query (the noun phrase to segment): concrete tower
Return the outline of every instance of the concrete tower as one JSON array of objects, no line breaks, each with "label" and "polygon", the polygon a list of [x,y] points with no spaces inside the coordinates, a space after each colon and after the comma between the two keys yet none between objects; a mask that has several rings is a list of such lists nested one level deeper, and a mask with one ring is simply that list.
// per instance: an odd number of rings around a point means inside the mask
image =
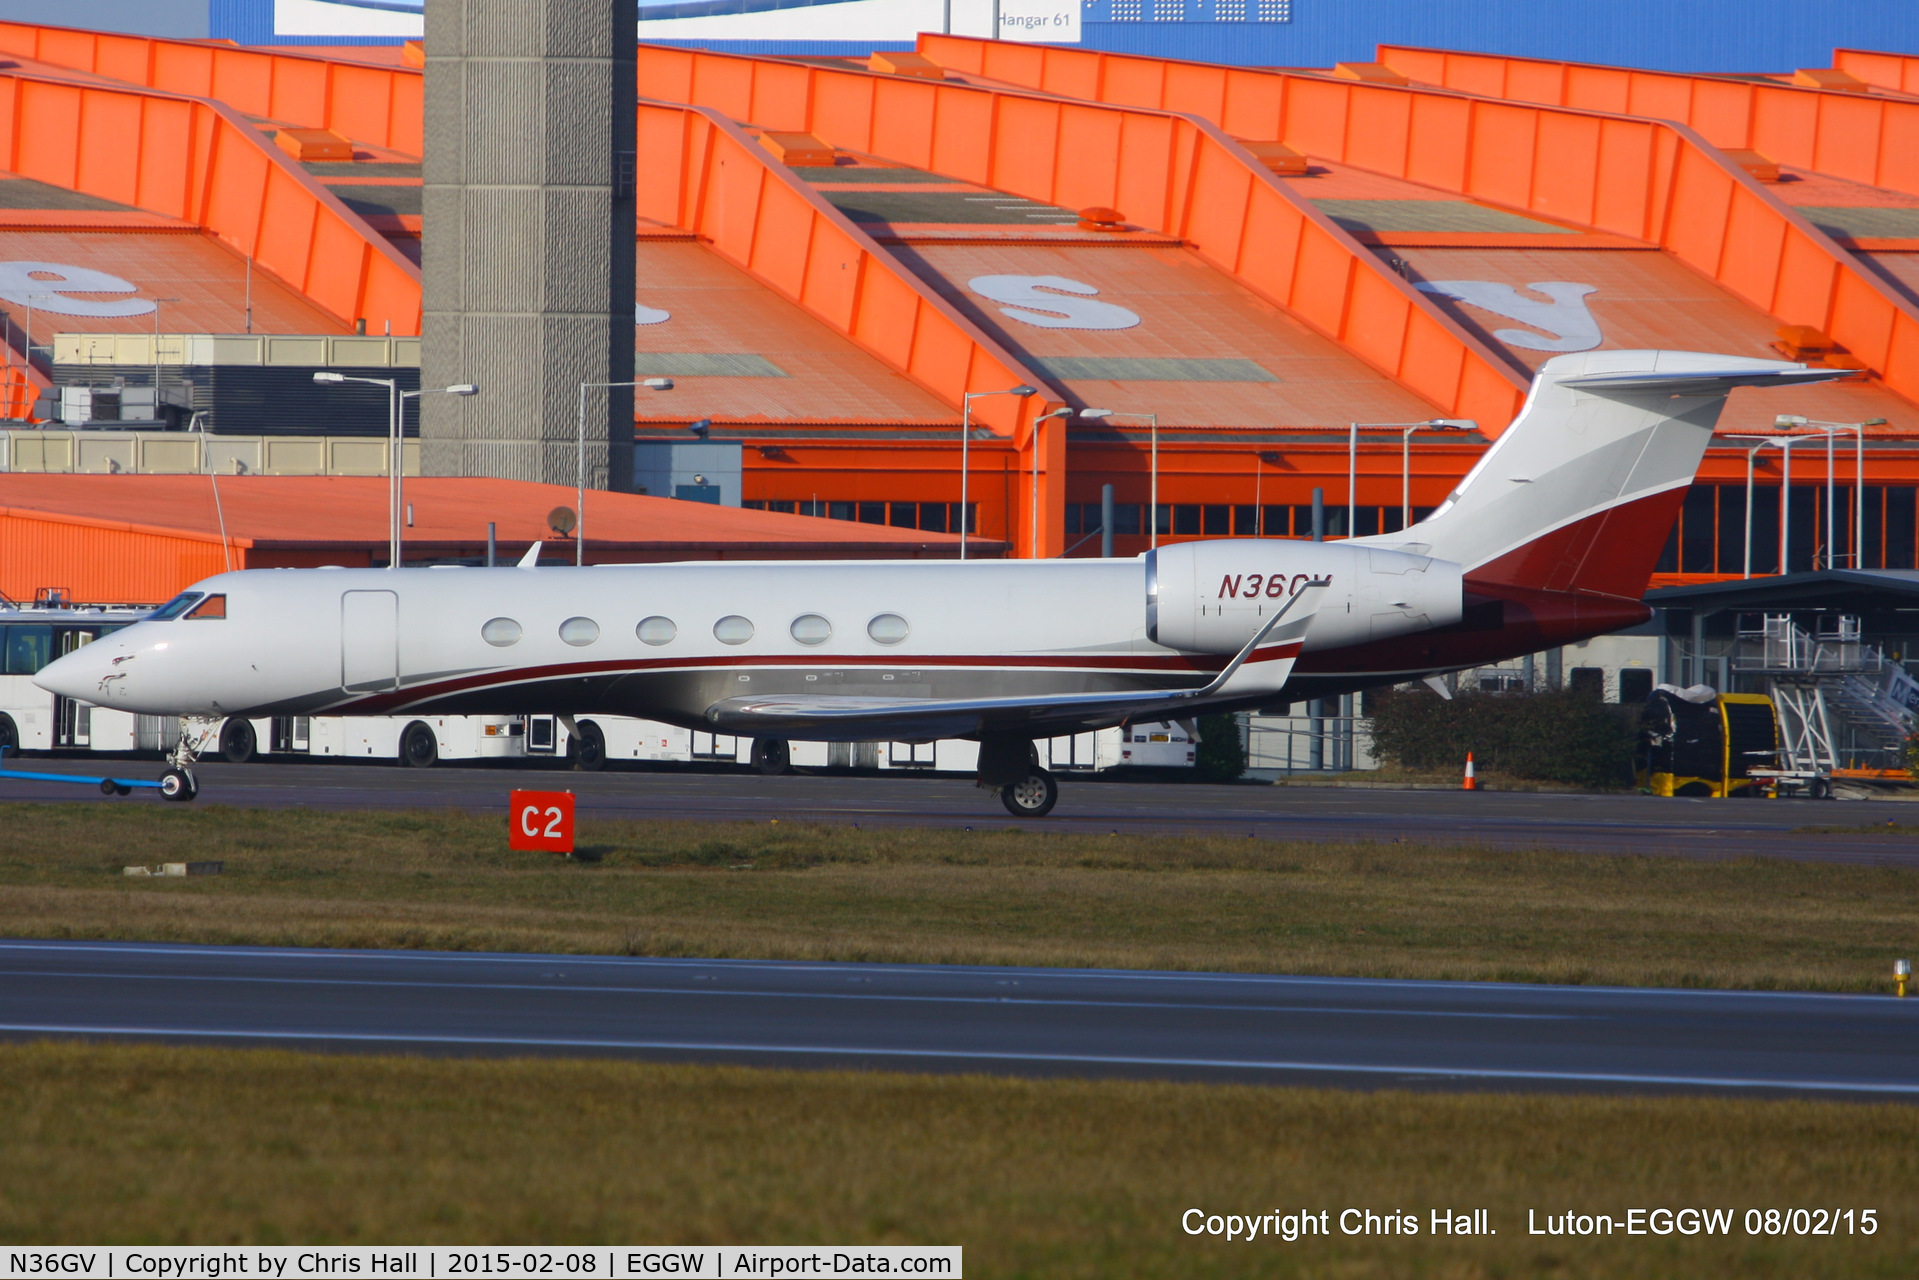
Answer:
[{"label": "concrete tower", "polygon": [[[635,37],[633,0],[427,0],[423,236],[424,329],[422,387],[478,382],[479,397],[422,396],[422,469],[427,475],[496,477],[573,484],[576,476],[577,401],[580,384],[628,381],[633,377]],[[631,487],[632,393],[588,391],[586,484],[599,488]]]}]

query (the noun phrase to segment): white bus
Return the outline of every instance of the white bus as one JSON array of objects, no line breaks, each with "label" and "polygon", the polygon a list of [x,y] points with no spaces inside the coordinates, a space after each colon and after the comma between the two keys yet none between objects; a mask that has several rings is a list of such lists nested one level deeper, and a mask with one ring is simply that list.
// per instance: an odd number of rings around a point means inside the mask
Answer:
[{"label": "white bus", "polygon": [[515,716],[426,716],[363,717],[289,716],[255,720],[230,719],[221,723],[216,748],[221,758],[236,764],[259,759],[312,757],[388,761],[415,767],[427,767],[440,762],[512,759],[524,757],[524,718]]},{"label": "white bus", "polygon": [[[58,605],[0,606],[0,747],[12,752],[165,752],[176,742],[180,726],[174,718],[138,715],[55,696],[33,684],[31,677],[49,662],[149,614],[150,606],[84,606]],[[524,717],[434,716],[428,717],[280,717],[254,720],[228,719],[208,739],[204,752],[238,763],[265,756],[311,756],[393,760],[418,766],[442,761],[524,757]]]},{"label": "white bus", "polygon": [[150,609],[136,606],[72,606],[64,604],[16,606],[0,606],[0,745],[9,755],[21,751],[160,751],[167,743],[168,718],[135,715],[56,696],[36,686],[30,678],[51,661],[144,617]]},{"label": "white bus", "polygon": [[[977,770],[978,743],[971,741],[819,743],[757,739],[692,730],[626,717],[591,715],[577,718],[578,742],[557,717],[528,716],[525,741],[528,756],[571,759],[579,767],[595,770],[613,762],[700,763],[738,764],[774,774],[789,768],[907,770],[971,774]],[[1039,740],[1034,744],[1041,765],[1055,772],[1095,772],[1122,766],[1187,768],[1194,764],[1196,745],[1178,725],[1155,723]]]}]

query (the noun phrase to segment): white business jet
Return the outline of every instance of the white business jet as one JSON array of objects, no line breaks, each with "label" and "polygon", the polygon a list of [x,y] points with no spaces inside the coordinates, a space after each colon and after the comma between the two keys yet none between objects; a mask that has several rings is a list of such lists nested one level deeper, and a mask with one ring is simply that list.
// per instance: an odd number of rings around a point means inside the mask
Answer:
[{"label": "white business jet", "polygon": [[[1267,706],[1460,670],[1614,631],[1650,616],[1640,597],[1732,388],[1810,384],[1845,374],[1775,361],[1668,351],[1597,351],[1553,358],[1539,372],[1521,413],[1432,516],[1399,533],[1330,543],[1272,539],[1184,542],[1129,560],[699,563],[569,568],[519,568],[428,570],[248,570],[207,578],[151,616],[44,667],[35,682],[66,697],[133,712],[203,718],[341,714],[619,714],[783,742],[977,739],[980,781],[1019,816],[1045,815],[1058,798],[1054,779],[1036,764],[1033,740],[1107,727]],[[175,800],[195,795],[193,734],[184,732],[161,786]]]}]

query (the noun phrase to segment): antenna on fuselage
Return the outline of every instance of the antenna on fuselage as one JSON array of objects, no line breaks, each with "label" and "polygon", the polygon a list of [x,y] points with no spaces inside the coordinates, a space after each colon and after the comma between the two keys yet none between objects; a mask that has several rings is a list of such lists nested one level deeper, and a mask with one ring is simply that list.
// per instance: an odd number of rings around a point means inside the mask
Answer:
[{"label": "antenna on fuselage", "polygon": [[537,568],[539,559],[543,546],[543,541],[535,541],[519,561],[517,567],[523,569],[532,569]]}]

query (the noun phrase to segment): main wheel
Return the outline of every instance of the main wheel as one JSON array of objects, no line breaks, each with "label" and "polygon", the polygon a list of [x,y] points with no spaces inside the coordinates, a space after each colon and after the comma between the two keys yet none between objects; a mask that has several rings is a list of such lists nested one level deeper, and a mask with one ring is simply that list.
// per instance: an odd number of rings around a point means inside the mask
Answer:
[{"label": "main wheel", "polygon": [[162,773],[160,781],[160,791],[162,798],[169,801],[186,802],[193,800],[197,794],[197,782],[190,773],[178,768],[169,768]]},{"label": "main wheel", "polygon": [[570,742],[569,752],[576,770],[589,771],[599,771],[604,769],[607,763],[607,756],[605,738],[601,727],[592,721],[579,721]]},{"label": "main wheel", "polygon": [[786,740],[768,739],[754,739],[751,750],[752,766],[765,776],[777,776],[790,772],[790,748]]},{"label": "main wheel", "polygon": [[416,768],[432,767],[438,760],[436,735],[430,726],[416,721],[408,725],[403,732],[400,741],[399,759],[403,765]]},{"label": "main wheel", "polygon": [[221,732],[219,744],[221,754],[229,763],[242,764],[249,762],[255,755],[257,748],[257,736],[250,721],[240,718],[226,720]]},{"label": "main wheel", "polygon": [[1051,812],[1058,800],[1058,786],[1051,774],[1036,767],[1023,780],[1000,789],[1000,797],[1005,808],[1017,817],[1041,817]]}]

